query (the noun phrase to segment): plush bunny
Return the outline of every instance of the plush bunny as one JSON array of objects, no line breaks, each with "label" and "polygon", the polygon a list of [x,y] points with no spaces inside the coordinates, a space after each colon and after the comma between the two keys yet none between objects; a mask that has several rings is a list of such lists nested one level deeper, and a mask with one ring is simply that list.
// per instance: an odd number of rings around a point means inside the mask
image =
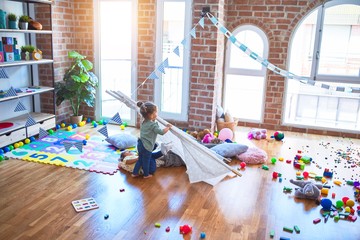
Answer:
[{"label": "plush bunny", "polygon": [[311,181],[295,180],[292,179],[289,181],[295,185],[300,187],[295,190],[295,197],[299,198],[314,199],[314,200],[318,199],[321,193],[322,186],[321,184],[317,184]]}]

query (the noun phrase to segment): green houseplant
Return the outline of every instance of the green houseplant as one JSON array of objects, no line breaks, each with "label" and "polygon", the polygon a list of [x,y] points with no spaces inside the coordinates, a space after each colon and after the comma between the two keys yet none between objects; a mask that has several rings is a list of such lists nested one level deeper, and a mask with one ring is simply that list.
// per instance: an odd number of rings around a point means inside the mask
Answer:
[{"label": "green houseplant", "polygon": [[21,59],[26,60],[30,60],[32,55],[32,54],[36,48],[34,46],[30,45],[23,45],[25,46],[21,46]]},{"label": "green houseplant", "polygon": [[82,55],[75,51],[69,51],[68,54],[68,58],[72,59],[73,61],[69,69],[64,73],[63,81],[55,83],[56,105],[59,106],[63,101],[67,100],[69,101],[73,112],[73,120],[70,121],[73,123],[79,123],[83,117],[79,114],[79,110],[81,103],[86,103],[90,107],[94,107],[95,104],[96,92],[98,85],[98,79],[96,75],[91,71],[93,68],[93,64]]},{"label": "green houseplant", "polygon": [[25,30],[29,29],[28,28],[28,24],[30,20],[30,17],[26,15],[23,15],[19,17],[19,28]]},{"label": "green houseplant", "polygon": [[17,19],[17,16],[13,13],[9,13],[7,17],[8,21],[9,29],[17,29],[16,23]]}]

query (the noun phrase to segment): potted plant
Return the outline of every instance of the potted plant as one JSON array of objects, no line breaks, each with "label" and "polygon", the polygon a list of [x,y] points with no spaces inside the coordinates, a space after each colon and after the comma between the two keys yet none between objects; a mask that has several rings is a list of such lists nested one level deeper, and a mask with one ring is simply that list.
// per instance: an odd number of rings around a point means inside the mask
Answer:
[{"label": "potted plant", "polygon": [[17,17],[14,13],[9,13],[7,17],[8,19],[9,30],[10,29],[17,29],[17,23],[16,25]]},{"label": "potted plant", "polygon": [[32,53],[34,52],[35,48],[34,46],[30,45],[25,45],[21,47],[21,59],[26,60],[30,60],[32,57]]},{"label": "potted plant", "polygon": [[68,58],[72,59],[73,61],[69,69],[64,73],[63,81],[55,83],[56,105],[59,106],[64,100],[69,100],[72,109],[73,115],[70,119],[70,123],[78,123],[82,121],[82,116],[79,112],[79,110],[81,103],[86,103],[90,107],[94,107],[95,103],[96,94],[96,90],[98,86],[98,79],[95,74],[91,71],[93,68],[93,64],[82,55],[75,51],[69,51],[68,54]]},{"label": "potted plant", "polygon": [[29,29],[28,28],[28,24],[30,20],[30,17],[26,15],[23,15],[19,17],[19,28],[25,30]]}]

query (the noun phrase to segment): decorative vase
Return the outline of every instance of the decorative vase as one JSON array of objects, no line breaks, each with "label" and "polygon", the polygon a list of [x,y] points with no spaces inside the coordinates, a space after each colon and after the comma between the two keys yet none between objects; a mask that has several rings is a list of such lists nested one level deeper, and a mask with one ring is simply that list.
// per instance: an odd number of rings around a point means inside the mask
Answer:
[{"label": "decorative vase", "polygon": [[19,22],[19,28],[23,30],[27,30],[28,28],[28,22]]},{"label": "decorative vase", "polygon": [[17,22],[15,21],[8,21],[9,27],[9,29],[17,29]]},{"label": "decorative vase", "polygon": [[82,115],[78,116],[70,116],[70,123],[73,124],[78,124],[82,121],[83,117]]}]

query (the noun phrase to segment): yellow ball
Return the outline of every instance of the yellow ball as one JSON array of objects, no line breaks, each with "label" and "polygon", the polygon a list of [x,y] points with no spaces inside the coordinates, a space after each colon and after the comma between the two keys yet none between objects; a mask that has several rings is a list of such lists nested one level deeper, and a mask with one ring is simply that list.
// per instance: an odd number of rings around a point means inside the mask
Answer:
[{"label": "yellow ball", "polygon": [[88,134],[87,135],[86,133],[85,138],[87,141],[90,137],[90,135]]},{"label": "yellow ball", "polygon": [[124,127],[126,126],[122,125],[120,126],[121,130],[124,130],[126,128]]},{"label": "yellow ball", "polygon": [[216,131],[214,134],[215,137],[218,137],[218,133]]},{"label": "yellow ball", "polygon": [[13,148],[18,148],[19,146],[18,142],[17,144],[16,142],[13,146],[15,147]]},{"label": "yellow ball", "polygon": [[350,212],[350,207],[346,206],[348,207],[345,207],[345,212]]},{"label": "yellow ball", "polygon": [[61,123],[60,127],[61,126],[63,128],[66,126],[65,123]]},{"label": "yellow ball", "polygon": [[31,142],[30,139],[26,138],[28,139],[25,139],[25,143],[27,144]]},{"label": "yellow ball", "polygon": [[355,202],[351,199],[350,199],[346,201],[346,206],[350,207],[350,208],[354,206],[355,204]]},{"label": "yellow ball", "polygon": [[24,144],[24,143],[20,141],[19,143],[18,141],[18,143],[21,148]]},{"label": "yellow ball", "polygon": [[72,129],[71,125],[70,127],[69,125],[67,128],[68,131],[71,131]]}]

